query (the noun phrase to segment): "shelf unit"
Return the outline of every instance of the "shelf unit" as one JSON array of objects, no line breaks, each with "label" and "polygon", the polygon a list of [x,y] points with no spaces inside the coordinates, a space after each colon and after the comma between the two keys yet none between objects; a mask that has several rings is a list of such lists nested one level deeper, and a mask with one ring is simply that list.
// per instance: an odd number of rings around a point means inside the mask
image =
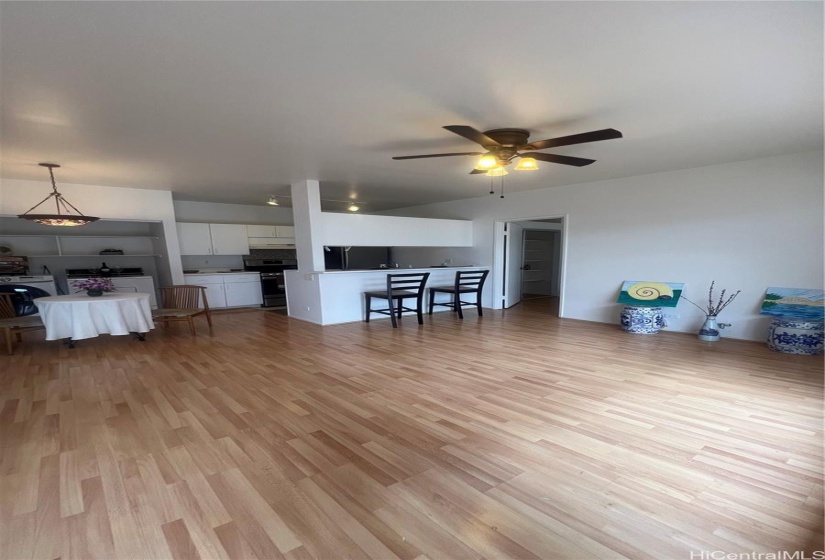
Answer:
[{"label": "shelf unit", "polygon": [[[0,245],[7,245],[13,248],[13,253],[33,257],[109,257],[113,258],[130,257],[161,257],[158,241],[160,237],[145,235],[78,235],[74,236],[62,235],[10,234],[1,234],[0,239]],[[101,250],[113,248],[113,243],[119,249],[123,250],[125,254],[100,254]]]}]

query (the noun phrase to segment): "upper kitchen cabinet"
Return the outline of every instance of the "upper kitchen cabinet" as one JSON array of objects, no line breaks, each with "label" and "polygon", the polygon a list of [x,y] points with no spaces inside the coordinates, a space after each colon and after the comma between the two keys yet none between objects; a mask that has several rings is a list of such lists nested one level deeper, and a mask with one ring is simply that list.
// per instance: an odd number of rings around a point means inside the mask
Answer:
[{"label": "upper kitchen cabinet", "polygon": [[290,246],[295,245],[294,226],[269,225],[267,226],[258,225],[247,225],[247,234],[250,248],[268,248]]},{"label": "upper kitchen cabinet", "polygon": [[177,227],[181,255],[244,255],[249,254],[249,243],[247,235],[247,226],[236,224],[179,223]]}]

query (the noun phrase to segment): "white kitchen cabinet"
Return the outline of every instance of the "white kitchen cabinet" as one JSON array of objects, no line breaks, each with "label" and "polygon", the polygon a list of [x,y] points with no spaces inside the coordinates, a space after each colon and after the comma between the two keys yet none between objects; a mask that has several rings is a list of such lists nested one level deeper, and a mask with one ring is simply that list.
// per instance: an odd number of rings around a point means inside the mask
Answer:
[{"label": "white kitchen cabinet", "polygon": [[272,225],[246,225],[248,238],[273,238],[277,237],[276,230],[276,226]]},{"label": "white kitchen cabinet", "polygon": [[191,274],[185,275],[185,284],[190,285],[197,285],[206,287],[206,296],[210,308],[240,307],[247,306],[258,306],[262,304],[262,296],[260,278],[259,273],[242,273],[238,274]]},{"label": "white kitchen cabinet", "polygon": [[224,289],[227,307],[262,305],[263,304],[260,276],[257,272],[253,274],[246,274],[228,275],[224,277]]},{"label": "white kitchen cabinet", "polygon": [[275,226],[276,232],[276,237],[281,238],[293,238],[294,240],[295,235],[294,230],[295,230],[294,226]]},{"label": "white kitchen cabinet", "polygon": [[295,245],[294,226],[273,226],[247,225],[248,240],[250,248],[276,248]]},{"label": "white kitchen cabinet", "polygon": [[178,222],[177,227],[181,255],[244,255],[249,254],[249,243],[247,235],[247,226],[239,224],[220,224],[182,223]]}]

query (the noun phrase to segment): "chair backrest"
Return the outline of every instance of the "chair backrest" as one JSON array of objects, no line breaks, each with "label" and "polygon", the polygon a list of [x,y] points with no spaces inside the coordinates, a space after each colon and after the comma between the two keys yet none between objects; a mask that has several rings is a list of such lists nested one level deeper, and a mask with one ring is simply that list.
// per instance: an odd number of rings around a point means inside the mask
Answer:
[{"label": "chair backrest", "polygon": [[472,271],[457,271],[455,279],[455,291],[470,289],[476,291],[482,291],[484,283],[489,273],[489,270],[476,270]]},{"label": "chair backrest", "polygon": [[36,314],[38,310],[32,300],[36,298],[49,296],[50,294],[41,288],[20,284],[4,284],[0,286],[0,293],[11,295],[15,316],[21,317]]},{"label": "chair backrest", "polygon": [[387,274],[387,291],[388,295],[397,290],[410,290],[417,291],[419,296],[422,296],[424,288],[430,274],[428,271],[427,273],[413,273],[391,274]]},{"label": "chair backrest", "polygon": [[16,317],[13,299],[13,295],[10,293],[0,293],[0,319],[8,319]]},{"label": "chair backrest", "polygon": [[163,308],[186,309],[209,309],[206,294],[206,288],[203,286],[189,285],[174,285],[160,288],[161,298]]}]

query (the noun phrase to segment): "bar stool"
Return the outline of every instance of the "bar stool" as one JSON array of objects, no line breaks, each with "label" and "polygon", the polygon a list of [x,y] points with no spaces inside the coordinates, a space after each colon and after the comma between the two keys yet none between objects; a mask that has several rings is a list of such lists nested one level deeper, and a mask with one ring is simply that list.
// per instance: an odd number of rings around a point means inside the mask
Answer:
[{"label": "bar stool", "polygon": [[[366,303],[366,317],[365,322],[369,322],[371,312],[389,315],[392,321],[393,328],[397,328],[396,316],[400,320],[403,311],[416,311],[419,325],[423,325],[423,300],[424,288],[430,273],[422,273],[387,274],[387,287],[385,291],[370,291],[364,292]],[[388,303],[388,309],[372,309],[371,304],[372,298],[386,299]],[[402,306],[403,300],[416,297],[416,308],[411,308]],[[395,307],[392,302],[396,302]]]},{"label": "bar stool", "polygon": [[[481,304],[481,297],[484,283],[489,273],[489,270],[477,270],[473,271],[456,271],[454,286],[438,286],[429,288],[429,314],[432,315],[434,306],[436,305],[449,307],[458,313],[459,318],[463,319],[462,305],[475,305],[479,316],[483,316]],[[447,293],[452,295],[452,301],[443,303],[435,303],[434,299],[436,293]],[[471,302],[463,301],[460,299],[463,294],[471,294],[476,293],[476,302]]]}]

